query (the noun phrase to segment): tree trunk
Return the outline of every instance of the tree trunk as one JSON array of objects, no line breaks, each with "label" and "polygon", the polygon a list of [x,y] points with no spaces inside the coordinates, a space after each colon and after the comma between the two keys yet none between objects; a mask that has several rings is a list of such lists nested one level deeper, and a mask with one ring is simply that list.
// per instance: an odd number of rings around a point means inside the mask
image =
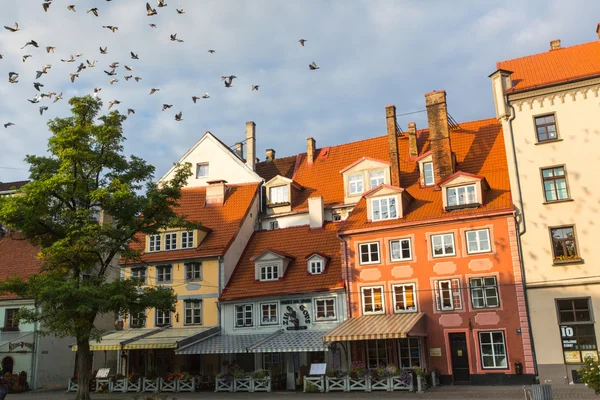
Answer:
[{"label": "tree trunk", "polygon": [[91,400],[90,396],[89,385],[91,377],[91,370],[90,365],[91,359],[89,339],[77,340],[77,363],[76,368],[78,379],[78,388],[75,400]]}]

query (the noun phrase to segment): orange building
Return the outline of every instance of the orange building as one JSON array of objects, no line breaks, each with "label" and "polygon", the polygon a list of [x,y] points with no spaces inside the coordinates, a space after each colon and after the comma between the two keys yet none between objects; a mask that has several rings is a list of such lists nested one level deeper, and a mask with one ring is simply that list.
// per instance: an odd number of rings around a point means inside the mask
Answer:
[{"label": "orange building", "polygon": [[[508,171],[501,125],[494,119],[457,124],[447,115],[445,91],[425,94],[429,129],[419,131],[410,123],[408,133],[402,133],[397,129],[394,105],[386,107],[388,132],[386,144],[379,138],[347,145],[346,157],[339,157],[338,166],[343,177],[345,197],[358,196],[357,204],[340,227],[339,234],[344,246],[344,278],[346,282],[349,318],[324,337],[327,342],[347,342],[351,359],[364,361],[369,368],[392,363],[403,368],[435,368],[440,372],[442,383],[532,383],[535,373],[516,234]],[[351,154],[365,156],[353,161]]]}]

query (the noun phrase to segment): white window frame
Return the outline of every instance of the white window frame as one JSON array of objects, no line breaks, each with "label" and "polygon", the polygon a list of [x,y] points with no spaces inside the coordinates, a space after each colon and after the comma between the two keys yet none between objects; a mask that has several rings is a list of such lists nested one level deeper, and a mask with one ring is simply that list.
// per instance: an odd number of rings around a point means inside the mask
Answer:
[{"label": "white window frame", "polygon": [[[477,193],[477,189],[476,184],[469,184],[465,185],[447,188],[446,192],[448,207],[454,207],[467,205],[472,204],[478,204]],[[468,199],[467,193],[469,188],[473,187],[473,199]],[[452,190],[456,199],[456,204],[451,204],[450,200],[451,196],[450,194]],[[458,193],[461,189],[465,192],[462,194]],[[464,199],[462,203],[460,199]],[[473,201],[466,201],[471,200]]]},{"label": "white window frame", "polygon": [[[275,281],[279,279],[279,265],[277,264],[264,264],[259,266],[259,280],[262,281]],[[269,274],[272,277],[268,278]],[[262,278],[264,274],[265,278]],[[263,275],[263,271],[264,269],[264,273]]]},{"label": "white window frame", "polygon": [[369,171],[369,177],[370,189],[372,189],[380,185],[385,183],[385,171],[383,170],[377,170],[373,171]]},{"label": "white window frame", "polygon": [[[171,325],[171,311],[169,310],[156,310],[155,315],[155,326],[159,327],[160,326],[164,326]],[[158,322],[161,321],[163,322]]]},{"label": "white window frame", "polygon": [[[200,299],[188,299],[184,301],[184,325],[202,325],[203,321],[203,301]],[[194,317],[199,317],[199,322],[194,322]],[[195,315],[195,311],[199,311],[199,316]],[[189,316],[192,322],[187,322]],[[199,305],[199,308],[194,306]]]},{"label": "white window frame", "polygon": [[289,203],[289,190],[287,185],[282,185],[269,188],[269,199],[270,203],[274,204]]},{"label": "white window frame", "polygon": [[309,259],[308,266],[308,270],[311,275],[321,274],[323,273],[325,269],[324,262],[321,258],[315,258],[317,257]]},{"label": "white window frame", "polygon": [[[433,162],[425,162],[422,164],[423,176],[423,180],[424,186],[431,186],[435,184],[435,178],[433,166]],[[429,176],[431,180],[428,180],[428,176],[427,169],[430,168],[431,175]]]},{"label": "white window frame", "polygon": [[[432,257],[441,257],[456,256],[456,247],[454,239],[454,233],[444,233],[442,234],[436,234],[430,236],[431,244]],[[436,238],[440,238],[441,242],[441,248],[443,252],[442,254],[435,254],[435,248],[436,244],[434,243]],[[446,241],[448,237],[452,237],[450,241],[452,245],[452,253],[446,253],[446,245],[447,245]]]},{"label": "white window frame", "polygon": [[269,222],[269,229],[272,230],[279,229],[279,225],[277,220],[274,220]]},{"label": "white window frame", "polygon": [[[478,332],[478,337],[481,362],[482,369],[509,369],[508,356],[507,349],[505,332],[501,330],[495,331],[482,331]],[[492,353],[491,355],[494,365],[495,366],[485,366],[483,361],[485,356],[491,356],[489,355],[484,355],[483,349],[482,338],[483,335],[489,335],[490,344]],[[504,361],[505,365],[496,366],[496,346],[502,344],[504,348]],[[494,342],[493,335],[495,333],[501,333],[502,337],[502,342]]]},{"label": "white window frame", "polygon": [[[412,246],[411,239],[409,238],[403,238],[401,239],[394,239],[389,241],[390,260],[393,262],[412,260]],[[400,253],[401,257],[399,258],[395,258],[394,256],[394,252],[391,246],[395,243],[399,243],[400,249]],[[408,247],[409,255],[408,257],[402,257],[403,252],[403,248],[402,243],[408,243]]]},{"label": "white window frame", "polygon": [[[201,260],[196,262],[192,262],[184,263],[185,281],[189,282],[192,281],[199,281],[203,279],[203,266]],[[197,269],[196,271],[196,267],[198,267]]]},{"label": "white window frame", "polygon": [[170,250],[176,250],[177,248],[177,233],[165,233],[164,235],[165,247],[165,251]]},{"label": "white window frame", "polygon": [[364,178],[362,173],[358,174],[348,175],[348,189],[349,195],[359,195],[363,193],[364,191]]},{"label": "white window frame", "polygon": [[161,234],[153,234],[155,235],[150,235],[149,238],[148,252],[154,252],[161,251]]},{"label": "white window frame", "polygon": [[[435,295],[436,307],[438,311],[446,311],[461,310],[464,308],[463,303],[461,285],[460,279],[456,278],[440,280],[435,281]],[[449,294],[451,306],[444,306],[443,298],[445,294]],[[458,306],[454,303],[456,298],[458,302]]]},{"label": "white window frame", "polygon": [[147,268],[145,267],[134,267],[132,268],[131,269],[130,276],[133,278],[140,279],[143,275],[143,283],[146,284],[147,282]]},{"label": "white window frame", "polygon": [[[359,261],[361,265],[378,264],[381,262],[380,250],[379,246],[379,242],[369,242],[367,243],[360,243],[358,247],[359,249]],[[368,261],[363,262],[362,255],[363,254],[362,250],[363,246],[367,246],[369,259]],[[372,257],[373,253],[371,247],[372,245],[376,245],[377,249],[377,260],[373,260]]]},{"label": "white window frame", "polygon": [[181,248],[184,249],[193,248],[194,238],[194,231],[183,231],[185,232],[181,232]]},{"label": "white window frame", "polygon": [[[412,313],[418,311],[417,298],[417,292],[415,283],[405,283],[401,284],[394,284],[392,287],[393,303],[394,313]],[[412,289],[413,303],[413,307],[406,307],[407,300],[405,287],[411,287]],[[403,287],[402,294],[402,298],[405,305],[405,309],[398,309],[397,304],[397,295],[399,295],[396,290]]]},{"label": "white window frame", "polygon": [[[269,302],[267,303],[260,303],[260,325],[277,325],[279,322],[279,304],[275,302]],[[263,307],[265,306],[269,306],[268,315],[269,321],[265,322],[264,317],[265,319]],[[274,317],[272,314],[273,309],[275,312]]]},{"label": "white window frame", "polygon": [[[196,167],[196,177],[197,179],[209,177],[209,163],[207,162],[204,163],[198,163]],[[204,168],[202,167],[206,167],[205,172],[205,174],[200,175],[201,168]]]},{"label": "white window frame", "polygon": [[[147,319],[145,311],[135,314],[134,313],[130,314],[130,327],[132,327],[141,328],[146,326],[146,321]],[[133,323],[137,321],[139,323]]]},{"label": "white window frame", "polygon": [[[362,309],[363,315],[368,315],[385,314],[386,310],[385,305],[385,292],[383,286],[371,286],[369,287],[362,287],[361,290]],[[370,290],[370,294],[372,302],[372,307],[373,311],[366,311],[366,307],[365,292]],[[381,310],[376,310],[375,298],[374,294],[377,289],[381,291]]]},{"label": "white window frame", "polygon": [[[371,221],[381,221],[385,220],[398,219],[398,200],[397,196],[387,196],[385,197],[371,198]],[[378,210],[378,214],[376,214],[376,209]],[[386,215],[384,218],[384,210]]]},{"label": "white window frame", "polygon": [[[246,328],[254,326],[253,313],[253,304],[240,304],[235,306],[235,328]],[[242,320],[242,324],[238,323]],[[248,318],[250,322],[248,325]],[[249,316],[247,315],[249,311]],[[240,315],[241,313],[241,319]]]},{"label": "white window frame", "polygon": [[[492,248],[491,244],[490,231],[487,227],[484,229],[465,231],[465,238],[467,250],[467,253],[470,254],[484,253],[491,252]],[[471,241],[469,238],[469,234],[475,234],[475,242],[477,249],[473,250],[470,245]],[[486,249],[481,247],[482,240],[481,236],[484,232],[487,237],[487,242],[488,248]]]},{"label": "white window frame", "polygon": [[[477,309],[490,308],[500,308],[500,299],[498,287],[498,281],[496,276],[483,276],[481,277],[472,277],[469,279],[469,283],[471,299],[471,303],[472,307]],[[496,298],[496,305],[489,305],[487,300],[492,298]],[[475,298],[483,300],[483,305],[475,305]],[[485,281],[489,279],[493,279],[494,283],[493,284],[489,284]],[[492,295],[488,294],[488,290],[493,290],[495,293]],[[474,281],[479,281],[479,286],[474,286]],[[475,292],[481,292],[476,297]]]},{"label": "white window frame", "polygon": [[[156,265],[156,280],[157,284],[160,283],[171,283],[173,280],[173,266],[168,264],[164,264],[160,265]],[[166,275],[168,275],[169,279],[166,279]]]},{"label": "white window frame", "polygon": [[[336,305],[336,297],[329,297],[327,298],[319,298],[314,300],[314,304],[315,310],[314,309],[315,317],[315,321],[326,321],[337,320]],[[321,302],[325,317],[319,317],[319,304]],[[333,312],[333,316],[328,316],[328,303],[332,308]]]}]

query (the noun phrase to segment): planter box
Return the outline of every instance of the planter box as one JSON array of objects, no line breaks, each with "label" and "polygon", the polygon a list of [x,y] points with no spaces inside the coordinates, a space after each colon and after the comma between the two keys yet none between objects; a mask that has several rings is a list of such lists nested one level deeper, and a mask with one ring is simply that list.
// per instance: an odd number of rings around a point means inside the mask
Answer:
[{"label": "planter box", "polygon": [[236,392],[251,392],[252,390],[252,378],[234,378],[234,387],[233,391]]},{"label": "planter box", "polygon": [[78,389],[78,384],[75,380],[75,382],[70,379],[69,379],[67,392],[76,392]]},{"label": "planter box", "polygon": [[406,390],[409,391],[414,391],[413,383],[411,374],[407,374],[407,376],[403,377],[399,376],[390,378],[391,380],[391,390],[394,391]]},{"label": "planter box", "polygon": [[215,392],[233,392],[234,386],[234,379],[215,378]]},{"label": "planter box", "polygon": [[159,379],[149,379],[143,378],[143,384],[142,391],[145,392],[158,392],[159,390]]},{"label": "planter box", "polygon": [[192,378],[188,380],[177,380],[177,391],[180,392],[195,392],[195,378]]},{"label": "planter box", "polygon": [[134,383],[130,381],[127,382],[126,392],[140,392],[142,389],[142,378],[140,378]]},{"label": "planter box", "polygon": [[427,389],[427,382],[426,378],[421,376],[417,376],[417,384],[418,392],[425,392]]},{"label": "planter box", "polygon": [[367,378],[355,379],[348,377],[348,390],[351,391],[369,391],[369,382]]},{"label": "planter box", "polygon": [[379,379],[369,379],[370,383],[370,391],[391,391],[391,378],[383,378]]},{"label": "planter box", "polygon": [[159,379],[160,385],[160,391],[163,392],[176,392],[177,388],[177,379],[174,379],[170,381],[167,381],[162,378]]},{"label": "planter box", "polygon": [[271,377],[269,376],[270,377],[260,378],[253,378],[252,381],[252,391],[255,392],[270,392],[271,390]]},{"label": "planter box", "polygon": [[305,375],[304,380],[304,392],[307,392],[307,384],[309,383],[314,386],[318,388],[319,392],[324,392],[325,388],[324,382],[324,378],[322,376],[316,377],[306,377]]},{"label": "planter box", "polygon": [[96,379],[95,391],[97,392],[98,391],[100,387],[105,385],[109,390],[110,392],[110,387],[111,383],[109,379]]},{"label": "planter box", "polygon": [[326,377],[326,391],[328,392],[339,391],[348,391],[348,381],[347,377],[339,378]]},{"label": "planter box", "polygon": [[111,392],[126,392],[127,390],[127,380],[123,379],[112,381],[111,382],[109,388],[110,393]]}]

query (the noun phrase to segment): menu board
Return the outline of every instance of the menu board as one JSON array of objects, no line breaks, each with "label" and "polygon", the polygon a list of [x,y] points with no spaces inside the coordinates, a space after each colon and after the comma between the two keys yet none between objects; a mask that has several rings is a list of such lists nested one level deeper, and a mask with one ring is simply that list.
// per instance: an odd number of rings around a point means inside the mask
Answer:
[{"label": "menu board", "polygon": [[566,363],[581,363],[581,353],[578,351],[563,351],[565,360]]}]

